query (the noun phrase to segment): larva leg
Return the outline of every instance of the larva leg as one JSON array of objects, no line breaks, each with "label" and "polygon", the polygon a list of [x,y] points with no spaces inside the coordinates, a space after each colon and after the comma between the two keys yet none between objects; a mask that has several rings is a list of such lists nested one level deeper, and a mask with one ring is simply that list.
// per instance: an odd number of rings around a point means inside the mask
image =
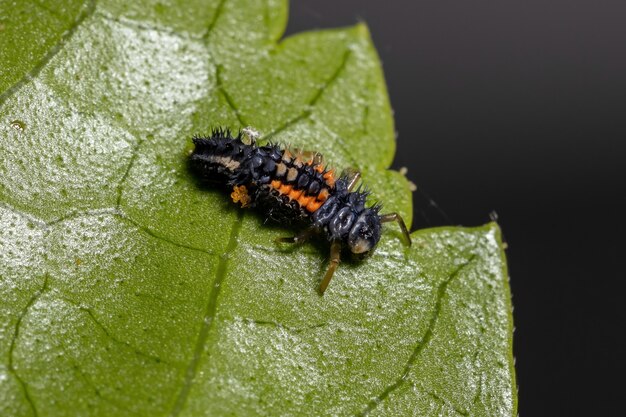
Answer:
[{"label": "larva leg", "polygon": [[405,243],[407,246],[411,246],[412,241],[408,230],[402,218],[399,214],[395,213],[385,214],[380,216],[381,223],[396,221],[399,225],[405,239]]},{"label": "larva leg", "polygon": [[275,239],[275,242],[280,243],[290,243],[295,244],[302,243],[308,240],[314,235],[318,233],[318,229],[312,227],[304,230],[296,235],[291,237],[280,237]]},{"label": "larva leg", "polygon": [[341,246],[341,242],[338,240],[334,240],[331,245],[330,254],[330,264],[325,275],[320,284],[319,290],[321,295],[323,295],[328,286],[331,279],[340,262]]}]

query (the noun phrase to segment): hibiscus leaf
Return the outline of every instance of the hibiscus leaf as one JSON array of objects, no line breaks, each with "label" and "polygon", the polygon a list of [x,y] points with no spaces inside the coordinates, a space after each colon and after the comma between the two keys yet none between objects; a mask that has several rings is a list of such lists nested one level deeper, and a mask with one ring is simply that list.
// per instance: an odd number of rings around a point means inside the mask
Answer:
[{"label": "hibiscus leaf", "polygon": [[371,202],[383,201],[386,211],[398,211],[410,225],[411,199],[408,181],[388,168],[395,152],[393,121],[378,57],[365,26],[304,33],[281,40],[287,17],[287,1],[69,1],[1,2],[0,7],[0,333],[0,415],[22,416],[109,415],[168,416],[235,415],[515,415],[517,404],[511,347],[512,323],[507,271],[499,230],[495,223],[476,228],[439,228],[414,232],[412,248],[403,247],[397,226],[388,224],[375,254],[364,262],[343,262],[324,297],[316,290],[329,258],[324,241],[291,248],[277,246],[272,239],[294,231],[264,224],[264,218],[235,206],[224,193],[199,187],[186,168],[192,135],[219,126],[256,128],[268,140],[321,152],[331,166],[358,168],[372,193]]}]

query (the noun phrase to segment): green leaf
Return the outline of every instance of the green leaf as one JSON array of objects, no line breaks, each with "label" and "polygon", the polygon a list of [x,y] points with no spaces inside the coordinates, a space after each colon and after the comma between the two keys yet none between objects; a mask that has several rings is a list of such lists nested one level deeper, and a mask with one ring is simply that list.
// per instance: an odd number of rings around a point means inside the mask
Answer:
[{"label": "green leaf", "polygon": [[359,168],[374,197],[410,222],[411,198],[408,183],[401,174],[388,170],[394,154],[394,129],[383,76],[366,27],[362,24],[349,28],[306,33],[280,40],[287,18],[287,1],[84,1],[0,2],[0,285],[0,415],[22,416],[109,415],[167,416],[264,415],[515,415],[517,402],[511,348],[512,318],[505,260],[497,224],[474,228],[440,228],[414,232],[412,248],[403,248],[395,225],[387,226],[377,252],[368,261],[343,263],[323,298],[316,291],[327,264],[326,244],[287,248],[275,246],[273,239],[292,231],[263,224],[263,218],[236,208],[222,192],[199,189],[185,167],[192,136],[216,126],[255,126],[266,138],[323,153],[332,166]]}]

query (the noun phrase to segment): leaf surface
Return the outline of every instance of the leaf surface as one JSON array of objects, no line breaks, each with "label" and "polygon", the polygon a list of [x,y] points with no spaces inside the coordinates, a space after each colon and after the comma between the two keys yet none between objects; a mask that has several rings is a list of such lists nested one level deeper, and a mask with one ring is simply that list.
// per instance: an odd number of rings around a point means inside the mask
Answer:
[{"label": "leaf surface", "polygon": [[414,232],[412,248],[403,248],[397,227],[387,226],[377,252],[368,261],[343,263],[324,298],[316,293],[327,263],[326,244],[287,248],[275,246],[272,239],[292,231],[264,224],[263,218],[235,207],[222,192],[200,189],[185,167],[192,136],[216,126],[255,127],[268,139],[323,153],[331,166],[359,168],[373,196],[410,223],[411,197],[407,180],[388,168],[394,155],[393,121],[380,64],[365,26],[305,33],[281,40],[288,12],[284,1],[43,1],[0,2],[0,281],[0,415],[27,416],[99,415],[179,416],[224,415],[516,415],[516,396],[511,351],[512,322],[506,267],[498,226],[491,224],[476,228],[440,228]]}]

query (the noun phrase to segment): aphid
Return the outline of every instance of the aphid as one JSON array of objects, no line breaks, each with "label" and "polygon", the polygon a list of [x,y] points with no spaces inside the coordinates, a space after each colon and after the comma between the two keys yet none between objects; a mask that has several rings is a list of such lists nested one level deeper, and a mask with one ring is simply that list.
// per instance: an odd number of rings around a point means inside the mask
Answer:
[{"label": "aphid", "polygon": [[193,137],[195,148],[190,157],[191,169],[205,182],[224,185],[231,193],[232,200],[245,208],[255,208],[265,213],[269,218],[282,223],[300,223],[308,226],[296,236],[278,238],[276,242],[291,243],[300,243],[317,234],[324,234],[330,243],[330,264],[318,290],[323,295],[339,263],[342,247],[347,246],[352,253],[362,256],[371,255],[381,236],[381,223],[395,221],[399,224],[407,244],[411,244],[410,235],[402,218],[396,213],[379,215],[380,204],[365,208],[367,193],[359,188],[353,190],[360,177],[360,173],[352,169],[345,170],[338,178],[332,169],[327,169],[320,154],[286,149],[274,144],[257,146],[256,141],[258,134],[250,128],[241,131],[236,137],[232,137],[228,129],[214,129],[210,137]]}]

